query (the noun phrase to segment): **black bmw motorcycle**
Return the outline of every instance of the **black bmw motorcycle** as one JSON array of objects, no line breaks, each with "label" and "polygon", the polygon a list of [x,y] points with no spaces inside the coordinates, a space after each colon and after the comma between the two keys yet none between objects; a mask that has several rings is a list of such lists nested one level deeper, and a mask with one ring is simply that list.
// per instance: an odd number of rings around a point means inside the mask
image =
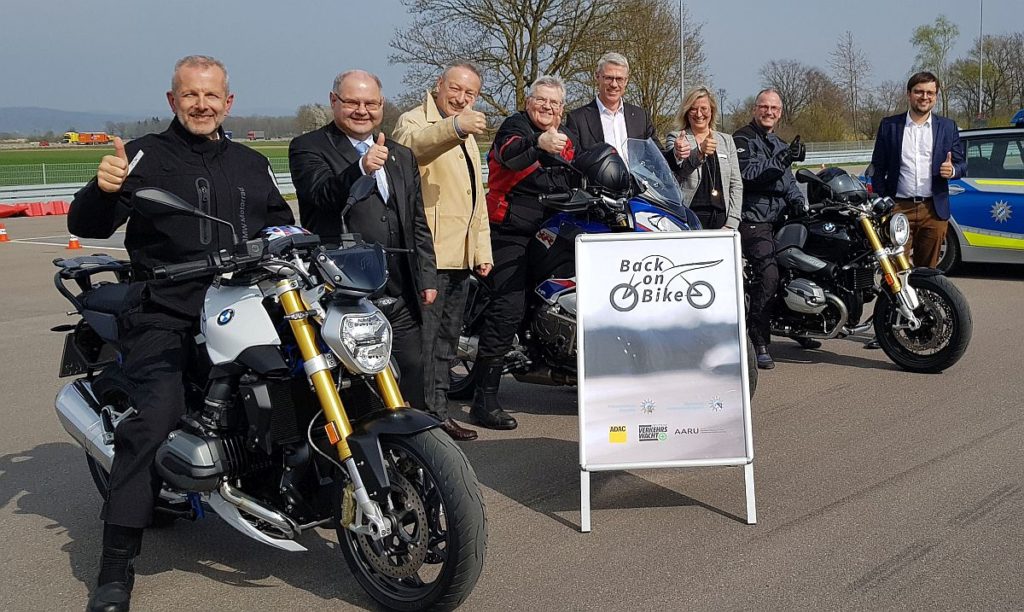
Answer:
[{"label": "black bmw motorcycle", "polygon": [[[907,371],[931,373],[939,372],[955,364],[964,354],[972,336],[972,319],[966,298],[941,271],[929,268],[912,268],[904,248],[910,236],[909,222],[904,214],[893,211],[895,204],[891,198],[871,197],[861,182],[840,169],[829,168],[816,175],[807,169],[797,171],[796,181],[807,184],[809,210],[786,221],[776,234],[780,282],[779,294],[771,307],[771,334],[798,339],[835,339],[874,329],[880,347],[892,361]],[[873,311],[865,308],[874,301]]]}]

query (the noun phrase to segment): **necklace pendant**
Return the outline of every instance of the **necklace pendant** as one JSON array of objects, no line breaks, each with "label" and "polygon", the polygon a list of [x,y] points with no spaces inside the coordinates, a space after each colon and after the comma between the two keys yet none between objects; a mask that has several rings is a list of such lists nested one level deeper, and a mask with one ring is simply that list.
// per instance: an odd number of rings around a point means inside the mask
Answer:
[{"label": "necklace pendant", "polygon": [[711,194],[712,197],[717,197],[718,195],[718,193],[717,189],[712,189]]}]

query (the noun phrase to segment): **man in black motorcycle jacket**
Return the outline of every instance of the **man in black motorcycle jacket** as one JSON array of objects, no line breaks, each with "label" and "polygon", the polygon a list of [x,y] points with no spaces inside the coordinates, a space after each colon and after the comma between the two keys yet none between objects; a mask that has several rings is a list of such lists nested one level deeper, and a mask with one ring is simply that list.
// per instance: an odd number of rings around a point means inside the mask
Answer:
[{"label": "man in black motorcycle jacket", "polygon": [[527,246],[544,219],[545,211],[541,196],[548,194],[566,194],[577,181],[575,173],[566,165],[574,158],[575,135],[561,125],[565,88],[559,77],[541,76],[531,85],[525,111],[511,116],[502,123],[488,155],[489,172],[487,200],[494,266],[486,281],[491,283],[493,300],[485,314],[480,336],[477,368],[482,374],[478,381],[471,414],[482,426],[497,429],[515,429],[517,421],[500,407],[497,396],[505,355],[509,350],[525,312],[529,272],[526,255]]},{"label": "man in black motorcycle jacket", "polygon": [[196,260],[234,244],[228,226],[160,209],[133,196],[142,187],[156,187],[169,191],[208,214],[232,222],[241,238],[253,238],[266,226],[294,223],[292,212],[278,190],[268,160],[256,151],[227,139],[220,127],[233,101],[224,64],[213,58],[195,55],[178,60],[167,99],[175,116],[166,132],[139,137],[125,145],[115,138],[115,154],[103,157],[95,178],[76,194],[68,213],[68,230],[80,237],[106,238],[127,221],[125,244],[131,258],[134,282],[118,319],[122,372],[134,390],[131,400],[137,413],[123,420],[116,429],[108,492],[101,516],[104,521],[103,547],[98,580],[87,610],[128,610],[134,578],[134,558],[140,552],[142,531],[151,522],[155,498],[161,485],[153,467],[155,451],[185,412],[183,373],[187,366],[209,278],[184,281],[154,280],[151,272],[157,266]]},{"label": "man in black motorcycle jacket", "polygon": [[[773,369],[774,363],[767,348],[770,343],[769,306],[777,291],[779,280],[779,272],[775,256],[774,225],[787,210],[803,210],[807,205],[796,184],[790,167],[792,162],[803,160],[803,148],[798,135],[791,144],[786,144],[773,132],[782,114],[782,100],[775,89],[767,89],[760,92],[756,98],[752,121],[733,135],[743,184],[743,199],[740,230],[743,255],[751,267],[752,277],[749,281],[749,308],[747,320],[748,333],[755,348],[758,368]],[[808,348],[814,348],[815,340],[800,343]]]}]

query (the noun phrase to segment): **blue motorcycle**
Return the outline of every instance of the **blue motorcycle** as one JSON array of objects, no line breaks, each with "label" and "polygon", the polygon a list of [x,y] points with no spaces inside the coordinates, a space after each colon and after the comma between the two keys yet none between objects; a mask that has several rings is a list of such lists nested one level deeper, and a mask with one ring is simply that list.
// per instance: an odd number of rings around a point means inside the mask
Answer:
[{"label": "blue motorcycle", "polygon": [[[628,139],[627,144],[629,178],[625,180],[613,170],[622,167],[619,155],[610,148],[585,152],[571,164],[580,173],[581,187],[568,193],[543,196],[543,201],[553,211],[536,233],[527,250],[534,290],[527,298],[526,312],[511,350],[506,354],[504,372],[512,374],[520,382],[560,386],[577,384],[577,306],[574,245],[576,236],[585,233],[640,232],[675,232],[701,229],[699,219],[683,202],[683,196],[662,152],[652,140]],[[451,361],[449,397],[460,401],[473,397],[479,372],[475,368],[481,325],[490,300],[488,284],[474,276],[471,280],[464,319],[456,357]],[[757,371],[753,348],[747,341],[748,369],[751,395],[756,387]]]}]

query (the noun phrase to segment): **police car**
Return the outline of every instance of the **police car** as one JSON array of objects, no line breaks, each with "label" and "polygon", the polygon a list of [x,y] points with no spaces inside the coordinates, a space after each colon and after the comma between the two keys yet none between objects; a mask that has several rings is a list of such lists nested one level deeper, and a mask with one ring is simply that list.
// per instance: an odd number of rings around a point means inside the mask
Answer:
[{"label": "police car", "polygon": [[947,272],[953,270],[962,262],[999,263],[1024,263],[1024,127],[962,130],[960,136],[964,144],[967,161],[967,172],[963,177],[950,181],[950,223],[938,267]]}]

